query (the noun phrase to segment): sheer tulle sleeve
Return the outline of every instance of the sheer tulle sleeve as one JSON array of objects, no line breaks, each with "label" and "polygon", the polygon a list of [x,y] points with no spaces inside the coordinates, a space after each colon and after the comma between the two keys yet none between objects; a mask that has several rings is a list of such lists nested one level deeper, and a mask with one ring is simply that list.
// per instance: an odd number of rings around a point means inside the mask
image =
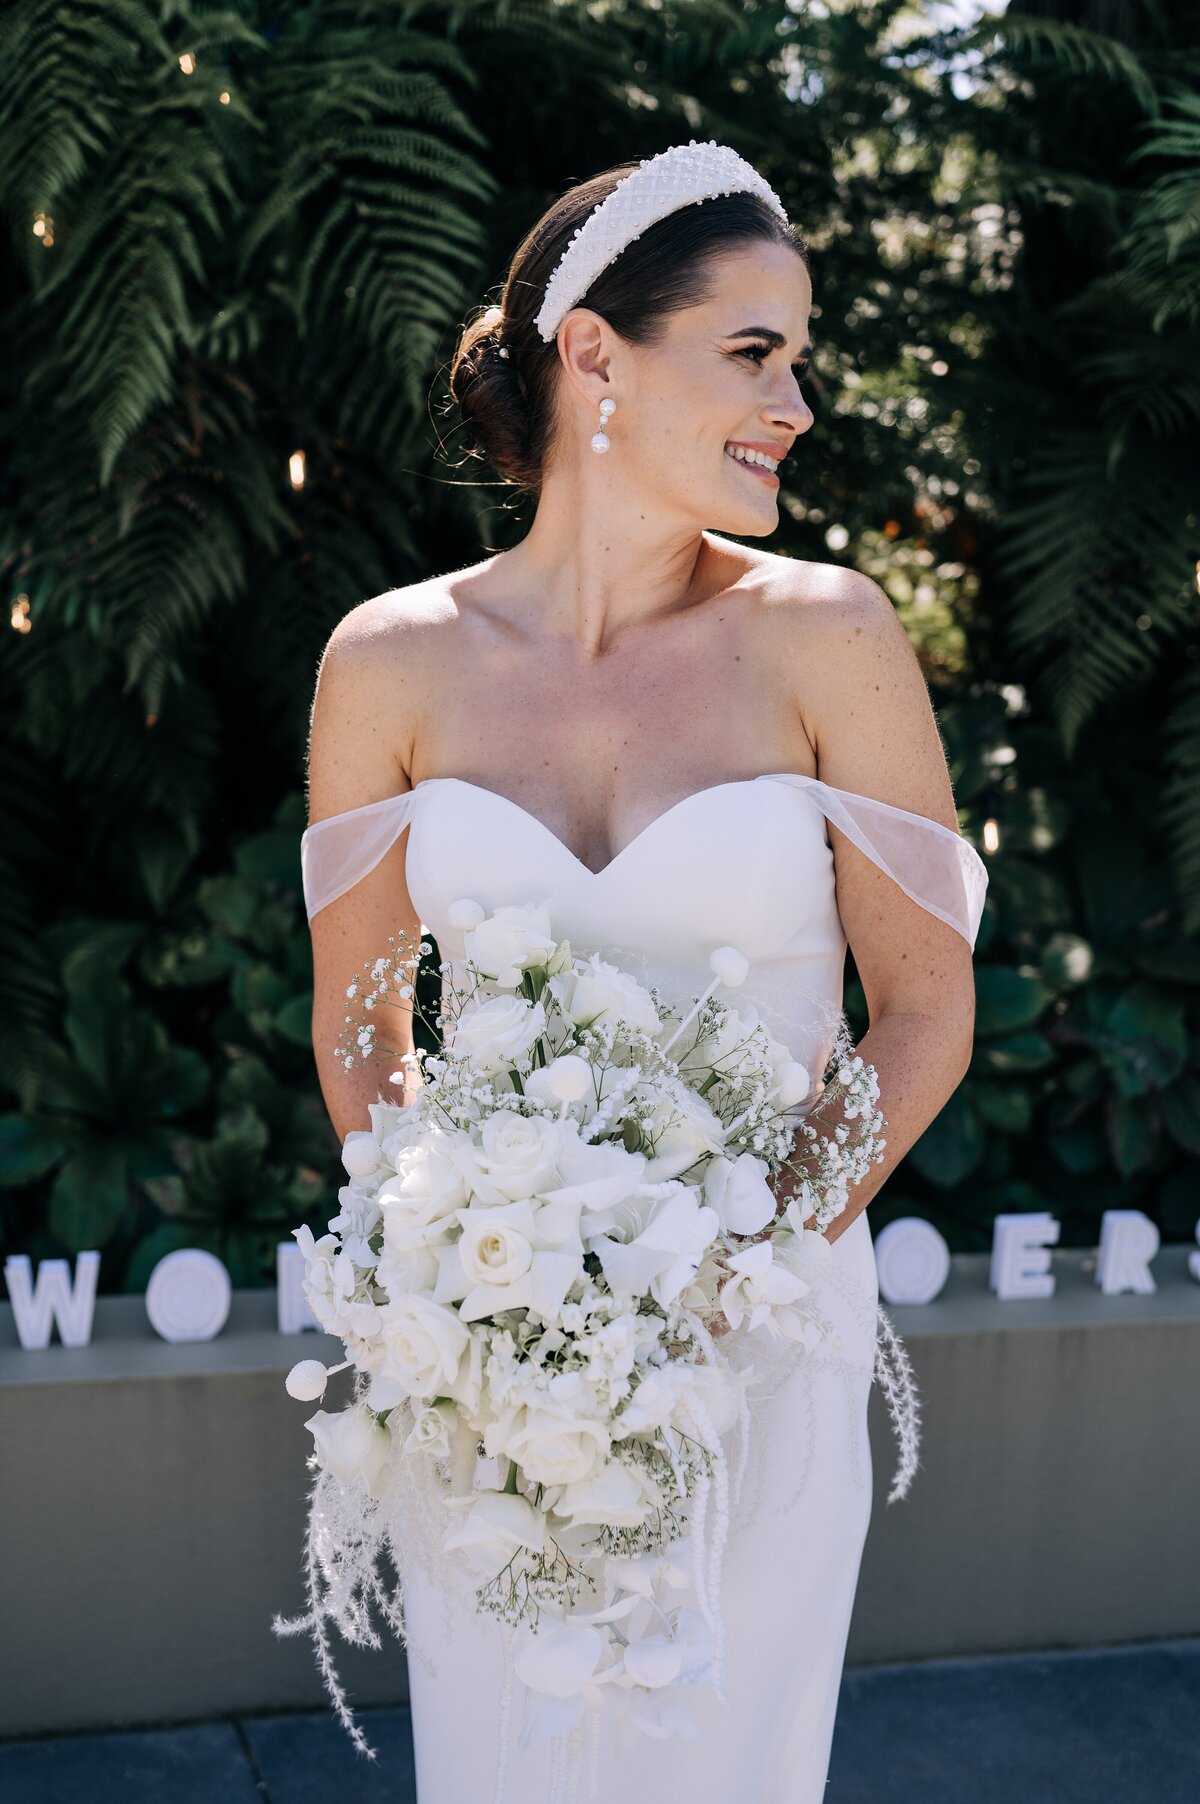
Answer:
[{"label": "sheer tulle sleeve", "polygon": [[414,803],[414,793],[410,791],[331,816],[309,826],[301,837],[301,864],[304,895],[308,919],[354,886],[377,865],[407,826]]},{"label": "sheer tulle sleeve", "polygon": [[974,948],[990,874],[981,856],[962,835],[929,818],[857,793],[839,789],[813,777],[781,773],[781,778],[807,790],[827,818],[913,900],[958,931]]}]

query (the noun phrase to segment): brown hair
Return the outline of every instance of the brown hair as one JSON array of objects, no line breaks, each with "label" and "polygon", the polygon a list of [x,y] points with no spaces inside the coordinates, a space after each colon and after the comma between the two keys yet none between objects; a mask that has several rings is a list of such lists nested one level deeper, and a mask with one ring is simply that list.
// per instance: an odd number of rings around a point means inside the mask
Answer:
[{"label": "brown hair", "polygon": [[[485,459],[507,484],[537,494],[553,443],[560,360],[555,340],[544,343],[534,323],[548,280],[576,229],[638,162],[615,166],[567,190],[525,235],[510,263],[499,305],[488,306],[466,325],[452,359],[448,384],[470,438],[469,456]],[[742,191],[695,202],[660,219],[624,247],[576,304],[594,309],[629,343],[651,347],[663,338],[666,316],[704,301],[710,289],[708,261],[715,254],[754,241],[787,244],[810,269],[808,249],[798,232],[752,191]]]}]

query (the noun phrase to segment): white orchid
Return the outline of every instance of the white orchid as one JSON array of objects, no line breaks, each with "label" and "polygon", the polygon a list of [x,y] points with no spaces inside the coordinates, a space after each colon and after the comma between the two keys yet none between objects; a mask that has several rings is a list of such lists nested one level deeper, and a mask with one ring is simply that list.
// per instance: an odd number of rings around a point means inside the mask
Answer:
[{"label": "white orchid", "polygon": [[704,1199],[717,1213],[722,1231],[728,1234],[749,1235],[757,1233],[773,1219],[778,1208],[778,1200],[768,1180],[769,1167],[766,1161],[745,1150],[733,1161],[721,1154],[714,1158],[705,1170],[703,1184]]},{"label": "white orchid", "polygon": [[489,1573],[504,1565],[519,1548],[539,1553],[545,1546],[546,1522],[544,1513],[535,1508],[522,1496],[494,1490],[487,1490],[471,1495],[452,1497],[447,1500],[447,1508],[460,1514],[443,1535],[443,1551],[459,1551],[476,1570]]},{"label": "white orchid", "polygon": [[626,1244],[605,1235],[597,1236],[591,1243],[614,1293],[625,1296],[649,1293],[661,1306],[671,1303],[694,1275],[720,1224],[716,1212],[701,1204],[695,1188],[681,1185],[660,1203],[648,1225]]},{"label": "white orchid", "polygon": [[731,1327],[736,1330],[744,1323],[750,1331],[765,1324],[771,1336],[807,1341],[813,1346],[820,1335],[809,1317],[795,1306],[813,1289],[808,1281],[775,1257],[775,1250],[769,1241],[761,1241],[728,1258],[731,1275],[720,1292],[722,1308]]}]

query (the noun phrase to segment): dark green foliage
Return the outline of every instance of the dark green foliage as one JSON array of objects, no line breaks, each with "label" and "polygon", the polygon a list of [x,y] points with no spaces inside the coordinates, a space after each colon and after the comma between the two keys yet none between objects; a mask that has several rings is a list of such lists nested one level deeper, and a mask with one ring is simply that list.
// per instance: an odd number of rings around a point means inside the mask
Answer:
[{"label": "dark green foliage", "polygon": [[772,549],[867,569],[892,595],[931,681],[965,829],[989,854],[992,887],[978,949],[977,1051],[967,1079],[871,1208],[876,1225],[911,1209],[937,1222],[954,1246],[983,1246],[997,1209],[1053,1208],[1067,1244],[1092,1243],[1103,1207],[1144,1206],[1171,1237],[1191,1236],[1200,1120],[1196,1017],[1200,974],[1200,647],[1196,621],[1200,114],[1197,6],[1026,4],[978,27],[938,33],[899,3],[814,9],[736,0],[288,4],[237,0],[221,9],[133,0],[17,0],[0,14],[0,156],[7,235],[0,384],[0,549],[13,619],[0,662],[6,780],[0,801],[0,1250],[44,1256],[103,1246],[102,1289],[140,1288],[162,1252],[189,1243],[217,1251],[242,1285],[271,1279],[276,1241],[331,1214],[341,1164],[311,1064],[311,968],[298,880],[307,718],[318,656],[335,622],[362,597],[467,563],[522,536],[529,510],[461,452],[441,377],[463,317],[495,292],[517,238],[568,182],[692,136],[733,142],[778,188],[813,249],[816,424],[794,460]]}]

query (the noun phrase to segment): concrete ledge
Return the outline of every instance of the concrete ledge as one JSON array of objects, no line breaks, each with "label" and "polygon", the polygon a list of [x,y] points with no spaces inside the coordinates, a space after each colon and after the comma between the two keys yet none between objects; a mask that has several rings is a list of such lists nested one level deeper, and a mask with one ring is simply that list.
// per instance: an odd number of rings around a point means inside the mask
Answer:
[{"label": "concrete ledge", "polygon": [[1195,1500],[1200,1488],[1200,1288],[1187,1271],[1188,1246],[1164,1246],[1154,1261],[1155,1294],[1104,1296],[1094,1284],[1095,1252],[1054,1250],[1055,1294],[1047,1299],[998,1300],[987,1288],[989,1255],[954,1255],[946,1289],[928,1306],[884,1307],[910,1353],[922,1402],[922,1460],[907,1500],[887,1506],[896,1443],[877,1387],[869,1410],[876,1499],[846,1651],[850,1664],[1064,1648],[1194,1635],[1200,1630],[1200,1562],[1195,1555]]},{"label": "concrete ledge", "polygon": [[[149,1327],[140,1297],[98,1298],[91,1346],[22,1351],[7,1303],[0,1305],[0,1543],[4,1548],[9,1660],[0,1692],[0,1735],[200,1720],[217,1715],[325,1704],[310,1642],[273,1636],[270,1617],[302,1610],[302,1536],[309,1485],[307,1407],[286,1397],[282,1378],[298,1357],[341,1358],[341,1343],[326,1335],[276,1333],[274,1291],[235,1292],[229,1323],[213,1342],[168,1345]],[[954,1255],[946,1291],[924,1308],[887,1308],[912,1357],[923,1409],[922,1464],[907,1502],[885,1506],[896,1446],[878,1392],[870,1405],[876,1499],[846,1660],[851,1664],[1123,1642],[1200,1633],[1200,1563],[1194,1558],[1194,1499],[1200,1486],[1200,1294],[1181,1246],[1163,1248],[1155,1260],[1156,1295],[1103,1297],[1089,1278],[1087,1254],[1054,1250],[1055,1298],[1001,1302],[987,1292],[987,1255]],[[404,1650],[387,1634],[378,1652],[334,1644],[334,1658],[355,1707],[405,1701]],[[325,1406],[336,1408],[350,1395],[348,1372],[331,1380]]]}]

